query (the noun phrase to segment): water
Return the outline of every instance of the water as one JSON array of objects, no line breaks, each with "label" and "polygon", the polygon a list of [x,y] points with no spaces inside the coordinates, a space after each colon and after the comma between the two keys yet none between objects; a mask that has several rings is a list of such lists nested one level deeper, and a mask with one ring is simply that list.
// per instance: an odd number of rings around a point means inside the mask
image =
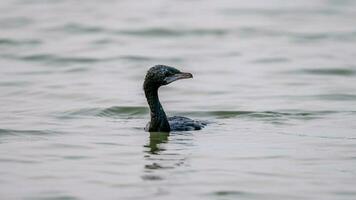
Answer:
[{"label": "water", "polygon": [[[355,63],[356,51],[356,2],[351,0],[249,1],[113,1],[86,1],[4,0],[0,5],[0,199],[48,199],[52,200],[105,199],[348,199],[356,199],[356,67]],[[167,113],[180,115],[212,122],[201,131],[165,134],[150,134],[142,130],[150,118],[142,89],[143,78],[147,69],[156,64],[166,64],[194,74],[194,79],[176,82],[160,90],[160,97]]]}]

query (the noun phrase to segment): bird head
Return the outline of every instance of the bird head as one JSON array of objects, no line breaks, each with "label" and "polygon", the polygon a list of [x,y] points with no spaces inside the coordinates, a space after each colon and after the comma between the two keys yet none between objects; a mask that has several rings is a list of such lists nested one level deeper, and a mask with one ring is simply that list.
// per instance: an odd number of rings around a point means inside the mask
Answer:
[{"label": "bird head", "polygon": [[150,68],[147,73],[145,78],[144,87],[147,85],[153,86],[158,88],[159,87],[165,85],[167,85],[177,80],[184,79],[192,78],[193,77],[191,73],[182,72],[177,69],[173,67],[162,65],[157,65],[155,66]]}]

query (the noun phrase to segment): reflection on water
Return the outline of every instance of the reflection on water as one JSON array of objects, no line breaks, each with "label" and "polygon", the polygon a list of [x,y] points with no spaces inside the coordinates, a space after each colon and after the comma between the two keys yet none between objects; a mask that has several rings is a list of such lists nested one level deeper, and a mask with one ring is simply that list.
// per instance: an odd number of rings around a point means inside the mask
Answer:
[{"label": "reflection on water", "polygon": [[164,160],[157,159],[157,155],[160,155],[160,152],[162,152],[166,150],[160,145],[168,142],[169,133],[152,132],[151,134],[150,132],[149,143],[145,146],[148,150],[144,152],[148,153],[144,156],[147,161],[152,162],[151,164],[146,164],[145,167],[145,174],[142,176],[143,180],[160,180],[163,178],[153,173],[157,170],[166,169],[168,168],[162,165],[164,161]]},{"label": "reflection on water", "polygon": [[[144,165],[144,175],[142,176],[143,180],[161,180],[165,178],[165,176],[169,176],[169,171],[186,164],[186,160],[189,155],[185,152],[189,148],[188,143],[192,142],[189,136],[191,134],[185,134],[181,135],[177,134],[171,139],[169,133],[159,132],[149,132],[149,141],[147,145],[144,145],[145,149],[145,153],[144,158],[149,163]],[[164,173],[160,172],[164,169]],[[170,146],[169,142],[173,143]],[[184,142],[180,142],[183,140]]]},{"label": "reflection on water", "polygon": [[160,152],[166,150],[159,144],[163,144],[168,142],[169,133],[161,132],[150,132],[149,137],[149,142],[148,144],[143,147],[145,147],[149,149],[150,150],[146,152],[148,152],[151,154],[157,154]]}]

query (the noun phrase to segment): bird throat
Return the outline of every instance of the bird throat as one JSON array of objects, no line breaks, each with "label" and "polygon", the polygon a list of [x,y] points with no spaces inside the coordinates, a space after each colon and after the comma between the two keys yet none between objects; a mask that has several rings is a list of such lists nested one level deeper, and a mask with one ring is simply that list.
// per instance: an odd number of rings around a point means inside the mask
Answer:
[{"label": "bird throat", "polygon": [[145,86],[145,94],[150,110],[150,115],[151,119],[150,124],[148,128],[148,131],[153,132],[169,132],[170,130],[170,125],[169,125],[167,117],[159,100],[158,95],[158,88],[153,87],[151,88],[146,88]]}]

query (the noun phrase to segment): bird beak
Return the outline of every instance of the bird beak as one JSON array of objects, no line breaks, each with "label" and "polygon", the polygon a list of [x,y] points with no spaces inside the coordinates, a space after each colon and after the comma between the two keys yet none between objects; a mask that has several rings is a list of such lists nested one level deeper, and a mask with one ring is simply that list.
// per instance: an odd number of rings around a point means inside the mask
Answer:
[{"label": "bird beak", "polygon": [[181,72],[181,73],[176,74],[172,76],[168,77],[164,79],[166,83],[167,84],[171,83],[177,80],[184,79],[193,78],[193,75],[190,73]]}]

